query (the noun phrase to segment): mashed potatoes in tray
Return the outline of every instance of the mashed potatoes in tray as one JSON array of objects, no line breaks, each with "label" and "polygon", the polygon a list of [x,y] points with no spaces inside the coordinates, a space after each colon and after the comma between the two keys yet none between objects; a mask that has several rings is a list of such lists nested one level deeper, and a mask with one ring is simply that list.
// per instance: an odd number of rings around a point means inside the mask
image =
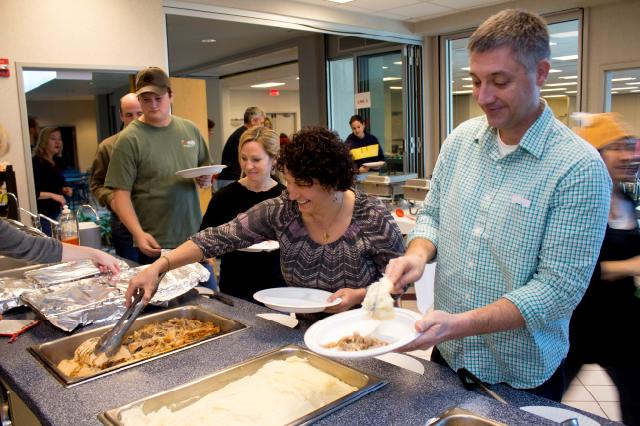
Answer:
[{"label": "mashed potatoes in tray", "polygon": [[232,382],[218,390],[204,396],[197,401],[181,409],[173,411],[165,407],[145,415],[140,405],[120,413],[120,421],[126,426],[152,425],[156,426],[193,425],[284,425],[342,397],[358,389],[310,365],[307,360],[296,356],[292,356],[284,360],[276,360],[268,362],[254,374]]}]

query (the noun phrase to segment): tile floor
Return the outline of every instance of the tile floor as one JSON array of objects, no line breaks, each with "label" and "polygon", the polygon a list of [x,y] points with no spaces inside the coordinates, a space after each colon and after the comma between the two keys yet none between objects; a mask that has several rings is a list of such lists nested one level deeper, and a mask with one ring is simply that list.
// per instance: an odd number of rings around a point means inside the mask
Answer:
[{"label": "tile floor", "polygon": [[[619,405],[619,398],[617,389],[605,371],[597,365],[585,365],[570,385],[568,390],[565,394],[562,402],[567,405],[583,410],[614,421],[621,421],[621,415]],[[409,300],[401,300],[401,307],[417,311],[417,306],[415,301]],[[431,350],[426,351],[414,351],[412,355],[429,360]]]}]

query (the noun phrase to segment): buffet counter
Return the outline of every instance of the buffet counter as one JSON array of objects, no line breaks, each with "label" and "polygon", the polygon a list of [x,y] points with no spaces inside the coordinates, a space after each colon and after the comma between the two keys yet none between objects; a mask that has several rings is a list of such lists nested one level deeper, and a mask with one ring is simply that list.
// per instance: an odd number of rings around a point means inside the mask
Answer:
[{"label": "buffet counter", "polygon": [[[304,332],[313,322],[299,314],[300,324],[293,329],[255,316],[259,313],[274,312],[267,308],[237,299],[234,307],[199,296],[194,289],[172,302],[168,308],[194,305],[245,324],[249,328],[92,381],[66,388],[27,350],[30,346],[42,344],[69,335],[44,322],[19,337],[14,343],[8,344],[6,339],[0,340],[0,380],[20,398],[43,425],[100,425],[98,414],[160,392],[188,383],[217,371],[289,344],[303,345]],[[510,425],[551,425],[555,423],[521,410],[516,407],[536,405],[565,406],[499,385],[491,388],[508,401],[507,406],[477,391],[466,391],[455,373],[436,364],[422,360],[426,372],[421,375],[376,359],[339,361],[362,371],[380,377],[387,385],[340,409],[317,421],[317,425],[395,424],[402,425],[423,425],[431,418],[452,407],[460,407],[485,417]],[[34,318],[35,314],[26,308],[17,308],[5,315],[6,319]],[[161,308],[148,306],[143,315],[161,311]],[[616,423],[585,413],[602,424]],[[96,327],[84,327],[79,331],[86,331]]]}]

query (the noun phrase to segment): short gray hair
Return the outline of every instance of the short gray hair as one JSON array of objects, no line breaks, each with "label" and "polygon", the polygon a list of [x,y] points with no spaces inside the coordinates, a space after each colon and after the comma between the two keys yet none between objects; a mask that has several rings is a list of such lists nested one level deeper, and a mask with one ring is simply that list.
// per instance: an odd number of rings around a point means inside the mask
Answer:
[{"label": "short gray hair", "polygon": [[467,48],[470,54],[475,53],[481,53],[505,46],[511,47],[518,61],[530,72],[534,71],[539,61],[550,57],[549,36],[547,25],[539,15],[522,10],[506,9],[490,17],[477,28],[470,38]]},{"label": "short gray hair", "polygon": [[258,107],[254,106],[253,106],[246,109],[244,115],[243,119],[245,124],[250,124],[253,118],[261,116],[264,117],[265,115],[264,111]]}]

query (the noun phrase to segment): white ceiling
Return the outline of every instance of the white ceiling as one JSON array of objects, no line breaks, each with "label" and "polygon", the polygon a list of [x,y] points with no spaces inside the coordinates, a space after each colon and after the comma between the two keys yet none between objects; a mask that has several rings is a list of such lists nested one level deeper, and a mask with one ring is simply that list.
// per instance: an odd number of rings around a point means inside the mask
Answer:
[{"label": "white ceiling", "polygon": [[393,0],[354,0],[350,2],[341,4],[324,0],[295,0],[291,3],[304,3],[317,5],[342,10],[360,13],[368,15],[410,22],[417,22],[473,9],[507,2],[508,0]]}]

